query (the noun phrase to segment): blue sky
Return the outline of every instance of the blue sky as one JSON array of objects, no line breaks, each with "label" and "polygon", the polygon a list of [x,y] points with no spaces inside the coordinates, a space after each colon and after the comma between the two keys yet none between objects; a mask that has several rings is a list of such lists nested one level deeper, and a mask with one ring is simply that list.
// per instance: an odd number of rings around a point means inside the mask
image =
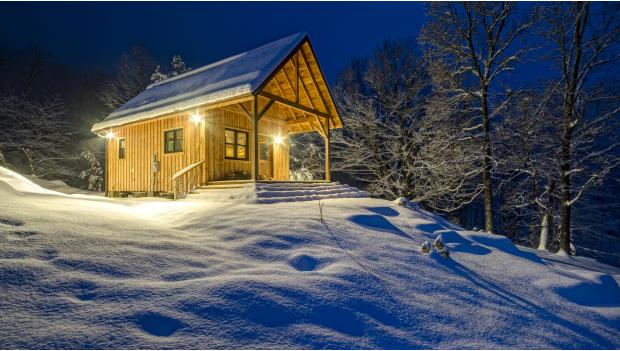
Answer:
[{"label": "blue sky", "polygon": [[328,80],[332,81],[352,58],[369,54],[382,40],[416,36],[426,19],[424,3],[383,2],[379,3],[326,2],[280,3],[249,3],[245,2],[225,3],[166,2],[147,3],[6,3],[0,4],[0,47],[11,49],[20,49],[38,46],[60,61],[72,65],[93,66],[110,69],[122,53],[137,44],[143,44],[160,63],[167,63],[173,54],[180,52],[190,66],[197,67],[300,31],[308,32]]}]

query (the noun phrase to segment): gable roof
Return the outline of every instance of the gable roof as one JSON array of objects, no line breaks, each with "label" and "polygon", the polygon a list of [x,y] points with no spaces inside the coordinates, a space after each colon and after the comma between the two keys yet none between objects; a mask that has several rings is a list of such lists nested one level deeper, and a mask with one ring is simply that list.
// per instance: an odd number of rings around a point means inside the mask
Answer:
[{"label": "gable roof", "polygon": [[150,85],[141,93],[127,102],[109,115],[102,121],[94,124],[91,130],[95,131],[123,124],[144,120],[194,106],[217,103],[243,96],[247,96],[259,89],[278,67],[307,37],[307,33],[298,33],[245,52]]}]

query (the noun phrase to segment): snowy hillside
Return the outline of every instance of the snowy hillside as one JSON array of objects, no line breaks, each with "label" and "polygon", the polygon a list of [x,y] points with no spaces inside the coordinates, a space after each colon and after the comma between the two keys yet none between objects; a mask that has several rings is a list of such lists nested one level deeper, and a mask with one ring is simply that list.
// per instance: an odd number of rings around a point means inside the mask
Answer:
[{"label": "snowy hillside", "polygon": [[[0,349],[27,348],[620,348],[620,270],[590,260],[560,258],[518,249],[504,237],[460,230],[428,213],[381,200],[365,198],[326,199],[324,203],[324,224],[320,222],[318,201],[259,203],[251,193],[255,189],[212,190],[178,201],[151,199],[109,199],[98,196],[61,194],[44,189],[7,170],[0,168]],[[451,251],[450,259],[420,253],[420,244],[441,234]]]}]

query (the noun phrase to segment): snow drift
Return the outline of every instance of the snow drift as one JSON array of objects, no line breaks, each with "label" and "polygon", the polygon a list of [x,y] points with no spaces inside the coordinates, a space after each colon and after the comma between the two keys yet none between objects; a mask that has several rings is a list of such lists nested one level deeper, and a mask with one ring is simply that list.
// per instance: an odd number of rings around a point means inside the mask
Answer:
[{"label": "snow drift", "polygon": [[[620,271],[587,259],[563,259],[518,248],[504,237],[462,230],[425,211],[375,198],[324,199],[324,223],[320,222],[317,201],[281,202],[260,205],[248,197],[201,194],[177,202],[153,199],[108,199],[97,196],[52,194],[14,173],[0,168],[0,348],[456,348],[620,348]],[[420,253],[420,245],[440,234],[451,252],[451,259]]]}]

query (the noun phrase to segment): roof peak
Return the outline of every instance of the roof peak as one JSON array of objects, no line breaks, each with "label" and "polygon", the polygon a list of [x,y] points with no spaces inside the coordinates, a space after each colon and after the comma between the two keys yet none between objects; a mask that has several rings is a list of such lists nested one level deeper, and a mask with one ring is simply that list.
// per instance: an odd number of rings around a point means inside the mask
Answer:
[{"label": "roof peak", "polygon": [[229,62],[246,55],[249,53],[267,46],[277,42],[287,40],[293,37],[298,37],[301,39],[306,37],[309,35],[305,32],[298,32],[267,43],[254,48],[222,59],[197,68],[172,77],[167,78],[161,81],[152,83],[145,88],[148,89],[185,78],[208,70]]}]

